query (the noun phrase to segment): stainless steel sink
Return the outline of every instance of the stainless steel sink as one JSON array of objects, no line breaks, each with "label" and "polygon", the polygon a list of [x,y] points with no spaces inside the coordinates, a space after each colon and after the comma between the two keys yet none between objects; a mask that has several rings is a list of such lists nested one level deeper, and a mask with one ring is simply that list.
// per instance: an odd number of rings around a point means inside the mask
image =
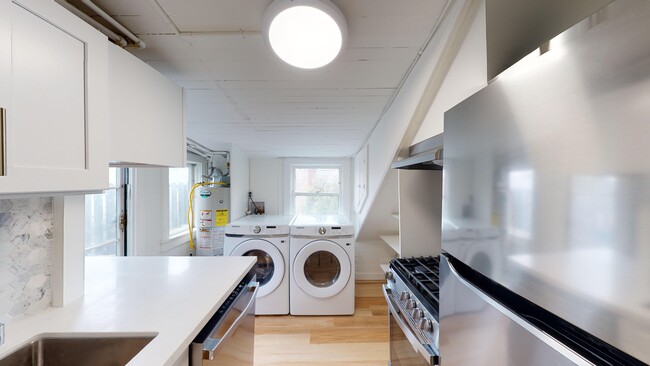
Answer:
[{"label": "stainless steel sink", "polygon": [[125,365],[152,340],[154,336],[141,336],[137,337],[125,336],[87,336],[83,337],[61,336],[48,336],[38,337],[0,360],[0,366],[61,366],[66,365],[121,366]]}]

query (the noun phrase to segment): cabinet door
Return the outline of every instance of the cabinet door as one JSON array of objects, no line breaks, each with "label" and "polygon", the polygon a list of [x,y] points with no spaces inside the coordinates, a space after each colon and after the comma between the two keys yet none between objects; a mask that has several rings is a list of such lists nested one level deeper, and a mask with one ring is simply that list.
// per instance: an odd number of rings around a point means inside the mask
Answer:
[{"label": "cabinet door", "polygon": [[[11,102],[6,114],[6,126],[7,138],[5,180],[0,189],[1,193],[53,192],[95,190],[105,188],[108,184],[108,172],[105,152],[107,144],[98,139],[98,135],[106,126],[105,117],[100,116],[102,103],[96,103],[101,96],[101,88],[106,88],[105,79],[96,63],[107,62],[99,59],[103,46],[105,58],[106,40],[96,36],[96,31],[53,2],[31,1],[15,1],[10,4],[11,10]],[[103,79],[104,85],[98,85]],[[103,164],[98,158],[104,158]]]},{"label": "cabinet door", "polygon": [[11,143],[12,167],[45,170],[50,169],[85,170],[87,165],[86,154],[86,102],[85,43],[79,39],[18,5],[14,5],[12,33],[12,85],[11,138],[15,143]]},{"label": "cabinet door", "polygon": [[110,138],[109,159],[113,164],[125,166],[144,164],[160,166],[185,167],[186,143],[183,116],[183,93],[182,88],[150,66],[125,50],[113,45],[109,45],[109,74]]},{"label": "cabinet door", "polygon": [[10,101],[11,73],[11,55],[10,51],[11,45],[11,33],[10,0],[0,0],[0,115],[0,182],[5,171],[5,162],[6,136],[4,128],[4,111],[8,108]]}]

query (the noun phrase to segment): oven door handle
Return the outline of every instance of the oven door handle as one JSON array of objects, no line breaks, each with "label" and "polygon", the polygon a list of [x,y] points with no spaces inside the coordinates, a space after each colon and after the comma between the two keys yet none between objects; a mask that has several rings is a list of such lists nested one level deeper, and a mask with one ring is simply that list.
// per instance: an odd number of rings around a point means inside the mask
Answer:
[{"label": "oven door handle", "polygon": [[202,356],[204,360],[213,360],[215,352],[219,346],[230,338],[243,320],[248,316],[251,309],[254,305],[259,287],[259,282],[255,282],[248,286],[249,288],[248,292],[253,291],[253,293],[250,299],[241,313],[222,337],[218,339],[208,337],[203,343],[203,349]]},{"label": "oven door handle", "polygon": [[430,351],[426,349],[413,333],[408,324],[407,325],[400,315],[400,311],[395,304],[392,298],[392,292],[386,285],[382,285],[383,293],[389,308],[390,313],[392,313],[394,318],[396,322],[411,345],[416,352],[420,353],[424,357],[428,364],[433,365],[435,364],[434,360],[435,356]]}]

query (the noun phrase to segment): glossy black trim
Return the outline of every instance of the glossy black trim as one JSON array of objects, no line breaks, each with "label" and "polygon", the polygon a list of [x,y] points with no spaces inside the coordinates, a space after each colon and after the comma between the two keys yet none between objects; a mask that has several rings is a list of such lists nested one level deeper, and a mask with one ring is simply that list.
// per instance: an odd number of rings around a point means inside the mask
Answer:
[{"label": "glossy black trim", "polygon": [[225,234],[226,237],[232,237],[237,238],[246,236],[243,234]]}]

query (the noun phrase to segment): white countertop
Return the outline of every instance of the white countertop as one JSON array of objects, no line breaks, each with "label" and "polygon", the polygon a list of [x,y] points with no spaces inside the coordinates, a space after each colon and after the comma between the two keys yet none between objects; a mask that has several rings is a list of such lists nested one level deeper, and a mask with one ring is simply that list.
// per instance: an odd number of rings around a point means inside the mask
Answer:
[{"label": "white countertop", "polygon": [[187,349],[194,338],[255,262],[253,257],[88,257],[86,261],[85,296],[63,307],[47,309],[37,314],[27,316],[15,320],[6,327],[6,343],[0,349],[0,358],[16,349],[37,335],[44,333],[112,333],[118,335],[158,335],[127,365],[136,366],[170,365]]}]

